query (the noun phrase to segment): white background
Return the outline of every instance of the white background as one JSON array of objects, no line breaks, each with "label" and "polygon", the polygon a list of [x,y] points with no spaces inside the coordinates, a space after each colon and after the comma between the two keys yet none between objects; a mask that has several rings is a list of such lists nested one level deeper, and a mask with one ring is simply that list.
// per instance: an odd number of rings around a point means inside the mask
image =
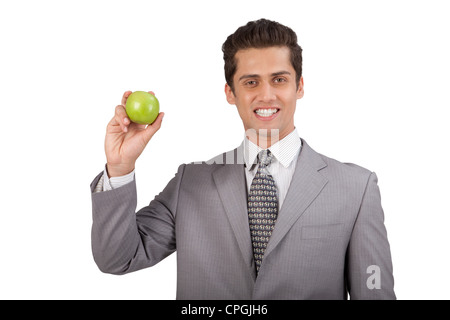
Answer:
[{"label": "white background", "polygon": [[103,146],[106,126],[125,90],[154,90],[166,115],[161,129],[149,144],[137,163],[138,209],[147,204],[163,189],[181,163],[209,159],[240,144],[244,132],[236,108],[227,104],[223,91],[225,82],[221,46],[226,37],[246,22],[264,17],[281,22],[296,31],[304,53],[305,97],[298,101],[295,122],[300,135],[317,151],[340,161],[356,163],[377,172],[393,259],[396,292],[399,299],[449,299],[450,239],[449,170],[450,156],[448,139],[450,71],[448,1],[297,1],[2,1],[0,5],[0,38],[1,142],[0,299],[174,299],[176,292],[176,253],[154,267],[123,276],[101,274],[93,261],[90,244],[91,210],[90,182],[102,170],[106,161]]}]

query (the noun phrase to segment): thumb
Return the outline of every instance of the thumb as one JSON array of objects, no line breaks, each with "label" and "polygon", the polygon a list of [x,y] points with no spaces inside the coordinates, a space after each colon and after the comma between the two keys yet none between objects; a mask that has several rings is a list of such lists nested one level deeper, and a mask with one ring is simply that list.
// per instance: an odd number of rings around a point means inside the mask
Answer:
[{"label": "thumb", "polygon": [[163,111],[162,113],[161,111],[158,116],[153,123],[148,125],[146,129],[142,131],[143,137],[145,141],[145,143],[148,143],[155,133],[160,129],[164,115]]}]

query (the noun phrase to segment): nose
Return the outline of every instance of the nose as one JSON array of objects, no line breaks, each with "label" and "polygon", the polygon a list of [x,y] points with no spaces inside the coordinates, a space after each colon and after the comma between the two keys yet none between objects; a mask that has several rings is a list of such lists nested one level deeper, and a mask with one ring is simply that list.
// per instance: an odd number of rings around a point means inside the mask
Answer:
[{"label": "nose", "polygon": [[264,81],[259,87],[258,98],[259,101],[262,102],[270,102],[276,100],[275,88],[269,83]]}]

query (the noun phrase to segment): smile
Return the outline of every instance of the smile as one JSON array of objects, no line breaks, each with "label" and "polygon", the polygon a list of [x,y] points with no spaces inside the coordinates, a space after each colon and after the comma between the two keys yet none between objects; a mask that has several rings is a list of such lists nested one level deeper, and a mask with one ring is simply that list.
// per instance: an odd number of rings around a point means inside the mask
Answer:
[{"label": "smile", "polygon": [[258,116],[263,117],[270,117],[277,113],[279,110],[280,109],[273,108],[271,109],[257,109],[254,111]]}]

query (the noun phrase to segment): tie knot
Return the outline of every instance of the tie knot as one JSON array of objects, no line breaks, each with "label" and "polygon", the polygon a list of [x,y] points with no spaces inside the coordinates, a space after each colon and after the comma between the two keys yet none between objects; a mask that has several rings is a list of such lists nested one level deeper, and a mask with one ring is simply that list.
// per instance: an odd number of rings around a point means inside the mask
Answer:
[{"label": "tie knot", "polygon": [[271,150],[266,149],[261,151],[258,156],[258,162],[260,166],[261,167],[265,168],[265,167],[269,166],[273,159],[273,154],[269,151]]}]

